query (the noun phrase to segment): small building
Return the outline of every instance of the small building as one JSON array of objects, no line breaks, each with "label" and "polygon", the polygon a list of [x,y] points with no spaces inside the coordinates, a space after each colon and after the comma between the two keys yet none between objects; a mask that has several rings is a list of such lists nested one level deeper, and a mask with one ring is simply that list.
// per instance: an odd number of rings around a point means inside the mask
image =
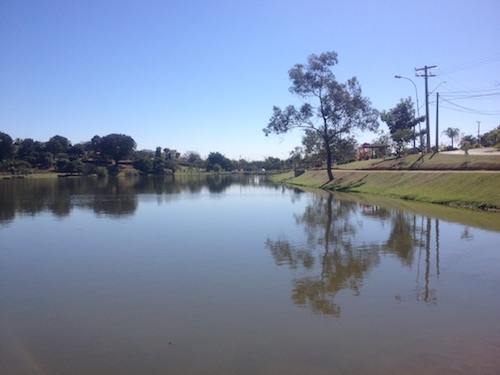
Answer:
[{"label": "small building", "polygon": [[360,160],[364,160],[383,157],[386,156],[387,149],[391,146],[387,144],[377,143],[370,144],[365,142],[358,150],[357,159]]}]

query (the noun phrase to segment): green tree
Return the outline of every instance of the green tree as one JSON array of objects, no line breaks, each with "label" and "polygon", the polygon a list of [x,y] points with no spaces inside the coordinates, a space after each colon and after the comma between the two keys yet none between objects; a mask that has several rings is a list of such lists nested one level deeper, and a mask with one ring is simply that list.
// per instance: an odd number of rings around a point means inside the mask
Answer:
[{"label": "green tree", "polygon": [[81,159],[85,157],[86,157],[87,151],[90,150],[90,142],[82,142],[77,144],[73,145],[70,146],[67,152],[71,160]]},{"label": "green tree", "polygon": [[471,142],[467,140],[463,139],[462,140],[460,145],[462,150],[464,151],[465,155],[466,162],[469,162],[470,160],[469,154],[469,150],[471,147]]},{"label": "green tree", "polygon": [[469,147],[470,148],[474,146],[479,144],[479,140],[474,135],[470,135],[464,135],[461,137],[460,146],[464,146],[463,145],[465,142]]},{"label": "green tree", "polygon": [[178,167],[178,163],[174,160],[168,159],[170,160],[162,160],[163,166],[163,171],[165,171],[165,169],[170,170],[174,175]]},{"label": "green tree", "polygon": [[52,167],[53,163],[53,157],[52,153],[48,152],[40,152],[37,156],[36,162],[36,166],[41,169],[47,169]]},{"label": "green tree", "polygon": [[157,175],[165,174],[165,161],[160,157],[158,157],[153,160],[153,164],[151,173]]},{"label": "green tree", "polygon": [[161,147],[157,147],[155,153],[155,158],[161,158],[162,156],[162,151]]},{"label": "green tree", "polygon": [[71,161],[67,158],[60,158],[56,161],[55,165],[56,171],[59,172],[70,172],[71,166]]},{"label": "green tree", "polygon": [[142,158],[146,158],[153,159],[155,156],[155,151],[146,149],[142,149],[134,152],[134,157],[135,159]]},{"label": "green tree", "polygon": [[2,132],[0,132],[0,161],[11,158],[13,154],[13,141],[11,137],[7,134]]},{"label": "green tree", "polygon": [[91,139],[90,144],[91,142],[91,147],[94,152],[99,152],[100,150],[100,144],[102,139],[100,136],[96,135]]},{"label": "green tree", "polygon": [[338,163],[345,163],[350,162],[356,160],[356,152],[357,142],[355,138],[351,137],[344,138],[337,138],[334,144],[333,151],[333,156],[334,160]]},{"label": "green tree", "polygon": [[125,158],[130,156],[136,147],[136,143],[133,138],[127,135],[119,134],[110,134],[100,139],[98,143],[98,150],[104,155],[110,159],[114,160],[116,165],[118,165],[119,161]]},{"label": "green tree", "polygon": [[53,153],[51,154],[56,155],[62,153],[67,153],[71,145],[71,142],[66,138],[62,136],[58,135],[55,136],[51,138],[50,138],[48,142],[46,142],[45,146],[47,151]]},{"label": "green tree", "polygon": [[147,157],[140,157],[135,159],[134,159],[132,163],[133,168],[144,174],[148,174],[151,173],[153,166],[153,162],[151,158]]},{"label": "green tree", "polygon": [[17,151],[17,157],[22,160],[28,160],[29,157],[35,157],[35,152],[37,151],[37,147],[36,144],[33,139],[28,138],[19,141]]},{"label": "green tree", "polygon": [[206,170],[209,171],[213,171],[217,172],[221,169],[227,171],[229,171],[233,169],[233,165],[230,159],[227,158],[223,155],[218,152],[211,152],[208,157],[206,162],[207,162]]},{"label": "green tree", "polygon": [[306,129],[304,132],[301,142],[304,147],[304,152],[307,154],[313,154],[326,156],[326,152],[323,147],[323,142],[321,137],[318,132]]},{"label": "green tree", "polygon": [[457,140],[460,134],[460,130],[457,128],[452,128],[450,127],[445,130],[442,133],[451,139],[451,146],[453,149],[454,145],[454,140]]},{"label": "green tree", "polygon": [[396,107],[387,111],[383,111],[381,114],[381,120],[386,123],[389,128],[391,137],[395,143],[395,146],[397,157],[401,157],[401,152],[404,146],[409,142],[416,139],[417,134],[415,132],[414,127],[424,120],[424,116],[417,118],[415,116],[415,112],[411,98],[401,99]]},{"label": "green tree", "polygon": [[221,172],[222,168],[219,164],[215,163],[216,164],[211,165],[211,170],[217,173]]},{"label": "green tree", "polygon": [[304,155],[305,153],[303,148],[301,147],[297,146],[289,153],[289,157],[285,162],[287,167],[290,167],[295,168],[303,166],[305,159]]},{"label": "green tree", "polygon": [[491,130],[491,131],[484,134],[481,138],[482,145],[486,147],[500,147],[500,125],[495,129]]},{"label": "green tree", "polygon": [[278,106],[273,106],[273,114],[267,126],[263,130],[266,136],[272,133],[282,134],[297,128],[318,133],[322,141],[326,156],[327,171],[329,179],[333,179],[332,167],[333,157],[332,151],[337,139],[347,135],[356,129],[375,131],[378,127],[378,112],[372,108],[369,100],[362,96],[361,88],[355,76],[344,83],[338,83],[331,69],[337,64],[337,53],[332,51],[323,53],[319,55],[312,54],[308,58],[307,64],[296,64],[289,72],[289,77],[292,82],[290,92],[301,98],[304,102],[300,108],[290,105],[283,110]]},{"label": "green tree", "polygon": [[267,170],[276,170],[278,171],[282,169],[282,165],[283,165],[282,161],[278,158],[274,157],[266,157],[263,163],[263,168]]},{"label": "green tree", "polygon": [[195,151],[187,151],[184,156],[184,158],[189,165],[193,167],[200,168],[204,167],[203,166],[204,162],[199,153]]}]

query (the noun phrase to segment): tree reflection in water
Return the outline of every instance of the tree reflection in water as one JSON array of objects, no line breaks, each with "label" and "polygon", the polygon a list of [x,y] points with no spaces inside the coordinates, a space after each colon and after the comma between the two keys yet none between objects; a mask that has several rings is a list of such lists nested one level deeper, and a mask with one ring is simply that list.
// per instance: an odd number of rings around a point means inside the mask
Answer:
[{"label": "tree reflection in water", "polygon": [[[369,272],[380,263],[382,255],[392,255],[406,267],[411,267],[417,262],[416,288],[411,294],[417,299],[430,303],[437,303],[437,291],[431,288],[431,244],[435,244],[436,275],[439,276],[439,220],[434,218],[435,240],[432,242],[432,219],[422,216],[419,224],[416,214],[398,210],[389,210],[375,205],[362,205],[353,201],[335,199],[333,194],[314,196],[302,215],[295,215],[296,223],[303,227],[306,236],[305,241],[300,244],[293,243],[286,239],[273,240],[267,238],[266,245],[278,265],[287,265],[292,269],[303,268],[309,275],[297,277],[293,282],[292,300],[299,306],[309,306],[314,313],[331,315],[337,317],[341,316],[341,307],[335,300],[338,293],[343,290],[350,290],[355,297],[360,295],[364,280]],[[391,225],[387,240],[375,240],[363,241],[363,222],[358,220],[357,212],[368,219],[372,219]],[[424,254],[425,269],[423,273],[424,281],[422,285],[420,267],[423,252]],[[404,301],[405,297],[397,294],[396,300]]]},{"label": "tree reflection in water", "polygon": [[314,277],[310,276],[299,278],[294,281],[295,286],[292,295],[293,302],[301,306],[309,305],[314,313],[332,315],[340,318],[341,308],[334,300],[337,293],[344,289],[350,289],[355,295],[359,295],[365,274],[379,262],[379,246],[375,244],[357,246],[353,244],[356,231],[356,227],[351,221],[353,217],[352,213],[357,209],[357,203],[335,200],[332,193],[327,196],[317,195],[302,215],[296,217],[297,223],[303,225],[307,238],[307,244],[305,248],[295,246],[285,240],[275,241],[268,239],[266,244],[278,264],[287,264],[292,267],[302,266],[307,269],[311,269],[315,262],[315,249],[321,249],[316,259],[320,264],[320,274]]},{"label": "tree reflection in water", "polygon": [[135,214],[138,207],[138,195],[156,194],[162,202],[163,196],[179,196],[184,192],[191,194],[199,194],[203,189],[207,189],[211,194],[221,194],[233,184],[237,183],[243,186],[263,183],[257,176],[248,177],[228,175],[195,175],[182,177],[164,176],[155,177],[149,176],[129,176],[121,178],[73,178],[43,179],[26,179],[2,181],[0,192],[0,224],[6,225],[14,220],[17,214],[34,216],[39,213],[48,212],[59,218],[69,217],[73,209],[84,209],[92,211],[97,215],[118,219],[129,217]]}]

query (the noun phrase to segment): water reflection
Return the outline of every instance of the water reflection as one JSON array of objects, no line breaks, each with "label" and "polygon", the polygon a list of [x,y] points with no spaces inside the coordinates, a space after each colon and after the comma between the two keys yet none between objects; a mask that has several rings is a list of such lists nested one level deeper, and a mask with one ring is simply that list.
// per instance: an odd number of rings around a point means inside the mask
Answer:
[{"label": "water reflection", "polygon": [[[395,299],[400,302],[405,301],[410,294],[416,300],[431,304],[438,303],[438,292],[431,282],[440,276],[440,220],[407,211],[387,209],[377,205],[364,204],[351,200],[336,199],[334,194],[314,196],[301,215],[295,215],[296,223],[301,226],[305,234],[304,242],[295,243],[285,238],[267,239],[266,244],[277,265],[285,265],[295,269],[302,269],[304,275],[297,277],[293,280],[292,300],[299,306],[308,306],[314,313],[341,316],[341,306],[335,297],[342,291],[348,291],[358,297],[362,292],[362,286],[370,271],[379,265],[383,256],[395,259],[404,267],[414,269],[416,274],[415,289],[405,294],[396,294]],[[462,238],[468,238],[470,234],[462,235]]]},{"label": "water reflection", "polygon": [[40,213],[49,212],[58,217],[68,217],[74,208],[90,210],[99,216],[104,215],[113,218],[123,218],[134,214],[138,206],[138,194],[177,195],[182,193],[197,194],[206,189],[211,194],[219,194],[223,192],[236,182],[243,186],[251,184],[257,185],[265,182],[257,176],[249,177],[222,175],[214,175],[208,176],[196,175],[183,177],[164,176],[160,177],[145,177],[133,176],[125,178],[108,178],[102,179],[90,178],[29,179],[0,181],[0,224],[7,224],[15,218],[16,214],[33,216]]},{"label": "water reflection", "polygon": [[98,214],[117,218],[133,214],[137,207],[137,200],[135,196],[133,186],[137,180],[112,178],[108,179],[80,178],[61,178],[56,181],[50,179],[2,181],[0,187],[3,193],[0,199],[0,219],[3,224],[14,219],[16,214],[34,216],[40,213],[49,212],[58,217],[67,217],[75,207],[91,210]]},{"label": "water reflection", "polygon": [[295,280],[292,295],[293,302],[300,306],[308,305],[314,313],[333,315],[340,318],[341,308],[335,301],[336,294],[343,289],[350,289],[354,295],[359,295],[365,274],[379,262],[379,245],[375,243],[365,243],[361,245],[356,245],[354,240],[358,230],[352,219],[352,213],[358,207],[355,202],[334,200],[333,193],[326,196],[318,195],[313,198],[303,214],[295,217],[297,223],[303,226],[307,238],[306,247],[293,245],[285,239],[275,241],[268,239],[266,244],[278,264],[287,264],[292,267],[297,267],[301,265],[305,268],[312,269],[313,264],[317,262],[319,266],[315,275],[302,277]]},{"label": "water reflection", "polygon": [[70,179],[47,181],[0,181],[0,296],[0,373],[12,374],[37,370],[41,373],[104,373],[108,374],[157,373],[181,374],[192,373],[300,373],[389,374],[402,372],[440,374],[497,373],[498,300],[500,254],[495,246],[499,239],[500,216],[365,196],[310,192],[267,183],[259,179],[228,176],[184,178]]}]

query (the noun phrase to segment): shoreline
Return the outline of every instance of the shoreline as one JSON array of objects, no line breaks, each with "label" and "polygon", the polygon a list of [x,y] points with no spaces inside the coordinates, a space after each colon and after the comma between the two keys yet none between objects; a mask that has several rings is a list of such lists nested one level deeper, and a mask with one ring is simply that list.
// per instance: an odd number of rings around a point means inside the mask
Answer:
[{"label": "shoreline", "polygon": [[334,180],[329,182],[325,170],[319,170],[307,171],[295,178],[294,172],[281,173],[271,177],[272,181],[289,185],[335,191],[354,193],[359,193],[382,196],[404,200],[414,201],[500,213],[500,171],[458,171],[434,170],[430,171],[422,170],[415,171],[401,170],[345,170],[333,169]]}]

